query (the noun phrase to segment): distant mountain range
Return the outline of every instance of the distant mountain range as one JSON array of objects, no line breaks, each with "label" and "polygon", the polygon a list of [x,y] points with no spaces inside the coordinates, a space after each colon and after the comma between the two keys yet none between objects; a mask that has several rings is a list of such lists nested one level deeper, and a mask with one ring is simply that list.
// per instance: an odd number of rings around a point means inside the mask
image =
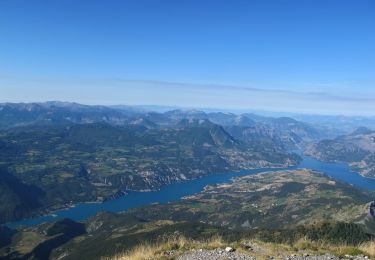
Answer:
[{"label": "distant mountain range", "polygon": [[[252,132],[256,131],[258,134],[269,135],[273,132],[272,135],[279,135],[290,146],[299,146],[316,139],[336,136],[336,134],[327,128],[306,123],[287,117],[274,118],[261,116],[253,114],[238,114],[219,112],[205,112],[198,110],[172,110],[161,113],[147,110],[140,107],[124,106],[114,106],[110,107],[102,106],[91,106],[74,103],[64,102],[47,102],[43,103],[6,103],[0,104],[0,128],[4,129],[21,126],[34,125],[51,125],[71,123],[85,124],[86,123],[106,123],[117,126],[134,125],[139,125],[147,128],[164,127],[175,127],[182,123],[183,120],[204,119],[227,128],[235,127],[232,130],[239,134],[239,128],[246,130],[253,127]],[[245,141],[248,134],[243,133]]]}]

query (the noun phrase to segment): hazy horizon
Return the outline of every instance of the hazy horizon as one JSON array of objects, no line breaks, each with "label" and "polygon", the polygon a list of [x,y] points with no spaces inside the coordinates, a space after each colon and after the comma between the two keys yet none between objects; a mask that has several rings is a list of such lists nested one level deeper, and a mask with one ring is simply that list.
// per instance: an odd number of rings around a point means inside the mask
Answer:
[{"label": "hazy horizon", "polygon": [[87,104],[115,105],[120,104],[136,105],[143,104],[170,106],[260,110],[309,114],[375,115],[375,63],[375,2],[370,0],[356,1],[301,1],[297,0],[275,1],[238,1],[234,3],[220,0],[162,1],[84,1],[34,1],[16,0],[0,2],[0,61],[0,101],[6,102],[64,100]]},{"label": "hazy horizon", "polygon": [[152,112],[157,112],[162,113],[174,110],[178,110],[185,111],[193,110],[202,111],[207,113],[214,112],[230,113],[239,115],[242,114],[251,113],[262,116],[281,117],[285,116],[290,117],[298,116],[337,117],[370,118],[375,117],[375,115],[351,114],[342,114],[326,113],[328,114],[320,113],[297,112],[289,111],[280,111],[263,109],[241,108],[231,108],[209,107],[185,106],[172,105],[168,106],[166,105],[144,104],[133,104],[119,103],[111,104],[89,103],[85,103],[66,100],[53,100],[31,101],[24,101],[0,101],[0,105],[3,104],[40,104],[52,102],[67,103],[82,105],[87,106],[102,106],[106,107],[113,108],[127,107]]}]

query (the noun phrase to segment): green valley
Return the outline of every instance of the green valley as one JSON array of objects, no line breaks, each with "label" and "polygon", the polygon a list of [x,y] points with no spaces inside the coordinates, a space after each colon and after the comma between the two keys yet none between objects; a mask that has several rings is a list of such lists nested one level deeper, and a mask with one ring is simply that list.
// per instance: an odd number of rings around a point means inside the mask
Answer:
[{"label": "green valley", "polygon": [[[299,161],[299,157],[288,153],[279,147],[245,143],[233,138],[220,126],[207,121],[195,121],[175,127],[149,129],[142,126],[116,126],[105,123],[79,124],[66,124],[49,126],[41,125],[14,128],[0,132],[0,161],[1,171],[0,184],[4,187],[1,192],[0,223],[29,216],[36,213],[54,210],[72,203],[91,201],[102,201],[120,196],[131,190],[142,191],[155,190],[166,184],[198,178],[206,174],[264,167],[277,167],[293,165]],[[19,196],[28,191],[34,201],[26,200]]]}]

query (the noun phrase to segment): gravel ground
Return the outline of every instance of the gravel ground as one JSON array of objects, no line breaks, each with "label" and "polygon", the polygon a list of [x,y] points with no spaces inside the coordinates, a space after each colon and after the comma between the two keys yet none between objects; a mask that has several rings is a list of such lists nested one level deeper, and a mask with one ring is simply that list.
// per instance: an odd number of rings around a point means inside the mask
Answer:
[{"label": "gravel ground", "polygon": [[[189,252],[177,258],[177,260],[255,260],[256,258],[248,255],[237,252],[227,252],[222,249],[216,249],[214,250],[198,250]],[[357,260],[367,260],[370,258],[363,256],[349,256],[342,258],[335,256],[326,254],[328,255],[314,256],[306,255],[302,256],[290,255],[292,256],[274,257],[270,257],[270,259],[298,260],[340,260],[344,259]]]},{"label": "gravel ground", "polygon": [[208,260],[255,260],[256,258],[243,254],[236,252],[226,252],[225,250],[221,249],[216,249],[214,250],[197,250],[186,254],[177,258],[177,260],[203,260],[201,259]]},{"label": "gravel ground", "polygon": [[327,254],[326,255],[314,256],[288,256],[283,259],[290,260],[340,260],[344,259],[357,260],[366,260],[370,259],[365,257],[366,256],[348,256],[344,258],[342,258],[335,256]]}]

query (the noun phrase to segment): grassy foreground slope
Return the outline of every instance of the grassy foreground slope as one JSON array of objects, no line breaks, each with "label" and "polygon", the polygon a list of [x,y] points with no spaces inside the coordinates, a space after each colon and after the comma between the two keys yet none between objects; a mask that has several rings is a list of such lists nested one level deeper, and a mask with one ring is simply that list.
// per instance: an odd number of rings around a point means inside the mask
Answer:
[{"label": "grassy foreground slope", "polygon": [[[256,239],[241,239],[235,242],[231,242],[216,236],[206,240],[200,240],[188,239],[183,236],[179,237],[174,237],[154,243],[142,244],[126,252],[116,254],[112,256],[103,258],[103,259],[122,260],[145,260],[188,259],[271,259],[333,259],[337,260],[342,259],[351,259],[364,260],[375,257],[375,242],[370,241],[355,246],[344,244],[334,244],[323,241],[319,242],[301,238],[292,245],[272,242],[266,242]],[[225,252],[226,247],[233,248],[234,252]]]}]

